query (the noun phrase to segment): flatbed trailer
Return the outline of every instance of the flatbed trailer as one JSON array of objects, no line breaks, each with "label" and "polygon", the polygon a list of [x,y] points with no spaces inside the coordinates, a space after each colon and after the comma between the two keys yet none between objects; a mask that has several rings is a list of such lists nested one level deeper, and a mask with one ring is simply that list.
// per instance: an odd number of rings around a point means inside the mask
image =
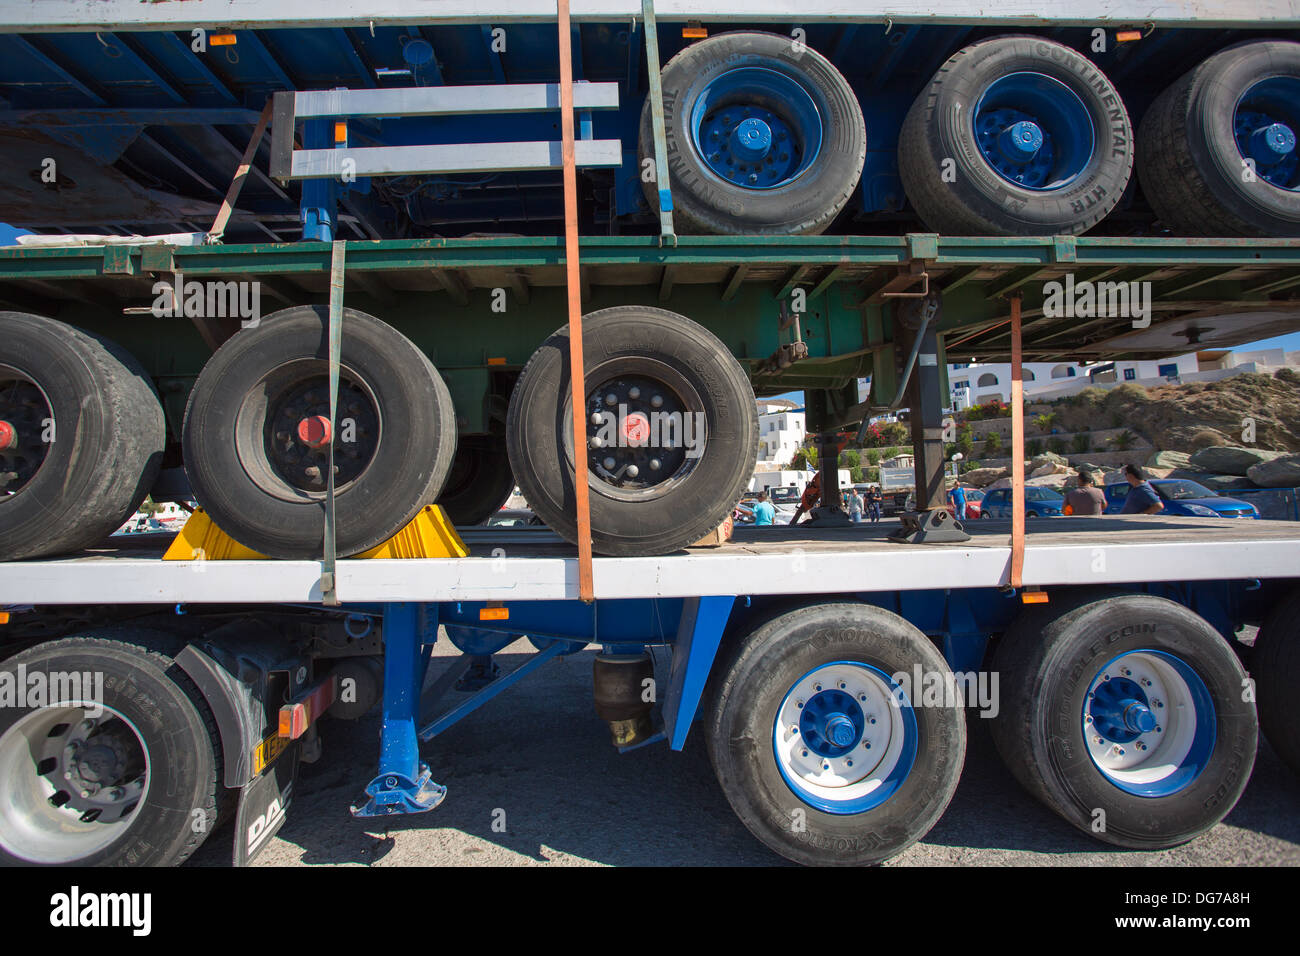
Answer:
[{"label": "flatbed trailer", "polygon": [[[1300,575],[1300,532],[1293,523],[1145,517],[1030,522],[1020,587],[1012,587],[1011,522],[985,519],[961,545],[908,545],[887,540],[884,527],[738,529],[730,543],[668,556],[594,560],[595,603],[579,601],[576,549],[547,529],[465,529],[465,558],[339,560],[336,571],[340,607],[322,606],[322,565],[319,561],[161,560],[176,536],[166,533],[120,535],[90,552],[65,558],[0,564],[0,598],[12,647],[29,649],[6,662],[7,677],[75,661],[86,640],[174,653],[170,670],[213,717],[208,728],[185,727],[185,745],[223,754],[216,790],[237,806],[233,860],[248,863],[285,821],[300,760],[328,757],[329,717],[356,718],[379,702],[383,715],[378,773],[352,811],[358,818],[430,811],[447,793],[429,775],[419,748],[549,660],[596,644],[595,707],[622,751],[663,741],[681,751],[690,732],[704,735],[724,790],[744,823],[777,852],[807,864],[883,860],[923,836],[945,807],[960,774],[966,720],[989,718],[1010,769],[1038,759],[1012,731],[1025,664],[1015,636],[1087,615],[1062,646],[1102,669],[1134,667],[1156,709],[1165,693],[1182,712],[1183,760],[1204,761],[1186,727],[1211,721],[1221,754],[1226,738],[1235,757],[1196,766],[1195,778],[1227,793],[1194,814],[1175,793],[1132,797],[1117,785],[1141,789],[1112,766],[1114,791],[1095,805],[1048,803],[1083,831],[1120,845],[1154,847],[1183,841],[1222,818],[1245,785],[1254,753],[1254,680],[1277,714],[1291,672],[1268,670],[1293,646]],[[868,778],[889,792],[890,827],[852,825],[815,785],[819,772],[755,739],[729,737],[725,721],[774,718],[780,700],[759,698],[735,713],[734,698],[759,679],[744,667],[750,645],[779,651],[768,663],[784,674],[787,654],[831,656],[811,671],[857,687],[860,710],[841,700],[818,740],[836,762],[835,719],[889,720],[908,767]],[[42,860],[68,851],[30,801],[19,799],[0,831],[4,851],[17,859]],[[136,839],[183,857],[225,819],[201,799],[198,831],[154,820],[153,829],[75,849],[91,860]],[[136,661],[124,686],[111,658],[99,658],[107,688],[104,714],[130,712],[121,696],[153,691],[148,660]],[[804,774],[804,787],[778,794],[743,777],[764,765]],[[1174,647],[1210,678],[1209,691],[1161,666],[1160,647]],[[491,655],[527,635],[538,652],[502,675]],[[449,640],[462,652],[443,669],[429,668],[431,650],[438,640]],[[840,641],[881,664],[855,675]],[[672,650],[668,673],[657,673],[648,650],[659,645]],[[174,772],[204,795],[199,769],[182,761]],[[132,713],[142,746],[160,748],[148,723]],[[11,736],[0,763],[14,775],[22,769]],[[76,833],[75,814],[55,807],[53,824]],[[1288,760],[1286,725],[1268,728]],[[1239,630],[1264,624],[1259,640],[1242,644]],[[1101,773],[1105,756],[1071,773]],[[1146,801],[1162,808],[1134,827]],[[165,862],[137,844],[138,862]]]},{"label": "flatbed trailer", "polygon": [[[592,696],[620,751],[702,735],[723,792],[755,837],[799,863],[878,863],[920,839],[942,815],[961,774],[968,720],[987,718],[1010,773],[1073,826],[1118,846],[1160,848],[1194,839],[1229,812],[1248,781],[1260,728],[1300,772],[1300,716],[1289,695],[1300,676],[1300,534],[1293,523],[1149,517],[958,523],[943,509],[948,356],[1010,356],[1016,390],[1022,361],[1151,358],[1252,341],[1300,328],[1300,214],[1296,214],[1300,12],[1294,2],[956,6],[814,4],[793,14],[787,4],[607,3],[543,4],[373,3],[362,14],[335,1],[50,2],[0,7],[0,168],[11,174],[0,217],[43,234],[1,256],[0,403],[0,858],[22,863],[179,863],[233,815],[233,862],[248,863],[286,819],[299,763],[322,758],[330,721],[383,710],[378,768],[351,812],[362,819],[431,811],[445,798],[419,748],[554,657],[597,645]],[[909,408],[918,506],[896,526],[845,526],[831,467],[814,526],[714,532],[747,481],[757,439],[754,397],[805,389],[809,428],[827,462],[872,413]],[[1173,124],[1171,80],[1192,99],[1232,88],[1241,96],[1207,106],[1230,177],[1184,174],[1198,135],[1158,128],[1139,189],[1131,175],[1141,122]],[[146,495],[200,503],[213,536],[109,535]],[[602,431],[612,413],[628,438],[657,412],[705,422],[703,452],[677,436],[653,454]],[[517,483],[552,530],[473,528]],[[1060,315],[1051,297],[1075,285],[1128,291],[1123,307]],[[957,76],[977,93],[951,156],[934,152]],[[523,634],[538,652],[507,674],[492,657]],[[430,648],[445,638],[462,653],[435,675]],[[666,675],[647,650],[672,647]]]}]

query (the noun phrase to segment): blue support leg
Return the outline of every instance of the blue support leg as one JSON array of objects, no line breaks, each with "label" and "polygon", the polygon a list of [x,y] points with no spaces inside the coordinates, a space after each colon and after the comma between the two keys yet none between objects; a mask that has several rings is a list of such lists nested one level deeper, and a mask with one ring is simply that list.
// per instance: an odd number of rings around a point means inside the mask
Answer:
[{"label": "blue support leg", "polygon": [[684,606],[674,650],[668,691],[663,708],[665,730],[672,750],[681,751],[693,721],[735,600],[735,596],[706,596],[687,600]]},{"label": "blue support leg", "polygon": [[352,816],[362,818],[428,811],[437,806],[446,795],[446,788],[433,782],[429,768],[420,762],[417,724],[425,666],[424,645],[436,641],[438,621],[436,605],[424,606],[413,603],[391,603],[385,605],[383,614],[385,651],[383,705],[379,772],[365,789],[368,799],[364,806],[352,808]]}]

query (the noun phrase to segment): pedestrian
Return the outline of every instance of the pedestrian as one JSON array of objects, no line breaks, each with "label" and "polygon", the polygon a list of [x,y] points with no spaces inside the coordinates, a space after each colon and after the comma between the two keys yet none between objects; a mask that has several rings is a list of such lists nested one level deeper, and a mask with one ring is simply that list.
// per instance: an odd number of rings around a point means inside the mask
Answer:
[{"label": "pedestrian", "polygon": [[1126,496],[1121,514],[1139,514],[1148,515],[1160,513],[1164,507],[1158,494],[1147,480],[1141,468],[1131,462],[1124,467],[1125,477],[1131,489]]},{"label": "pedestrian", "polygon": [[863,500],[856,488],[850,490],[848,501],[848,512],[854,524],[861,522],[863,509]]},{"label": "pedestrian", "polygon": [[757,498],[757,503],[753,509],[755,525],[773,525],[775,517],[775,509],[768,501],[767,491],[763,490],[758,493]]},{"label": "pedestrian", "polygon": [[1090,469],[1081,468],[1077,477],[1077,487],[1066,494],[1065,513],[1074,516],[1095,516],[1102,515],[1106,506],[1105,494],[1096,486],[1095,476]]},{"label": "pedestrian", "polygon": [[871,522],[875,523],[881,520],[881,512],[883,501],[883,496],[878,487],[874,485],[869,488],[867,499],[868,509]]},{"label": "pedestrian", "polygon": [[966,502],[966,497],[965,490],[960,484],[956,484],[949,492],[949,499],[953,509],[954,517],[960,520],[965,520]]},{"label": "pedestrian", "polygon": [[804,514],[810,513],[819,504],[821,496],[821,471],[815,473],[803,492],[799,506],[789,524],[796,525]]}]

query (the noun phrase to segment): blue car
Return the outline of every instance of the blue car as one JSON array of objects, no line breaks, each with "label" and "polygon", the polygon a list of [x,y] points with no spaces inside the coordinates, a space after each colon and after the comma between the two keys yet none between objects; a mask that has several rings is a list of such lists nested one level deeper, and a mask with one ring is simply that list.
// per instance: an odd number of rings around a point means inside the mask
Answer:
[{"label": "blue car", "polygon": [[[1047,488],[1037,487],[1026,487],[1025,492],[1026,517],[1061,517],[1064,502],[1064,496]],[[981,504],[981,518],[1008,518],[1012,517],[1011,504],[1011,488],[1000,488],[986,493]]]},{"label": "blue car", "polygon": [[[1165,509],[1159,514],[1185,516],[1239,518],[1259,518],[1259,513],[1253,505],[1240,500],[1222,496],[1196,482],[1185,479],[1151,479],[1150,483],[1161,500]],[[1131,486],[1125,482],[1105,486],[1104,490],[1107,502],[1104,514],[1120,514]]]}]

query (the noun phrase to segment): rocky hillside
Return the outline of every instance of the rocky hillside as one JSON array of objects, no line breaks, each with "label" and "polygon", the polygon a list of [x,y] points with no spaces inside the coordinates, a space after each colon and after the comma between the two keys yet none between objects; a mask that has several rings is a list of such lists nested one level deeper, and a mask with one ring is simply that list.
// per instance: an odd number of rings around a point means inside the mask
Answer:
[{"label": "rocky hillside", "polygon": [[[1129,428],[1154,448],[1192,453],[1211,446],[1246,446],[1269,451],[1300,452],[1300,375],[1286,368],[1272,376],[1253,373],[1242,374],[1215,382],[1160,386],[1148,389],[1128,384],[1109,390],[1088,388],[1077,394],[1047,405],[1032,405],[1028,413],[1055,412],[1062,430],[1069,431],[1106,428]],[[1243,440],[1247,418],[1254,422],[1254,443]]]}]

